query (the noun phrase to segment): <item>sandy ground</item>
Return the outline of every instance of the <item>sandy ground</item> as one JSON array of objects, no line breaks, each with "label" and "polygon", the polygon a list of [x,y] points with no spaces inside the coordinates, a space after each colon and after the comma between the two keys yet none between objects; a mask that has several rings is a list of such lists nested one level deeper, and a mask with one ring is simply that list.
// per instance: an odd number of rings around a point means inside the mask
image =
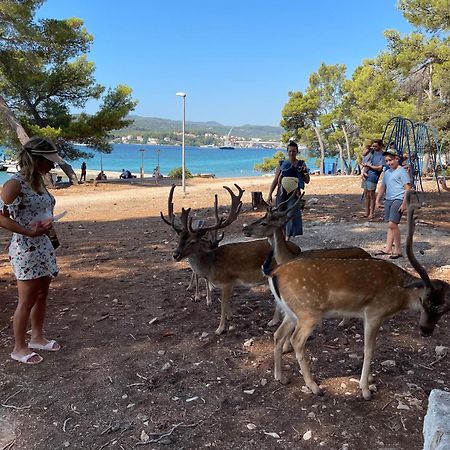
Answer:
[{"label": "sandy ground", "polygon": [[[308,344],[314,374],[326,391],[320,399],[305,391],[294,355],[284,355],[285,371],[293,381],[285,387],[273,381],[272,330],[266,325],[271,313],[271,296],[266,287],[236,289],[233,299],[234,316],[226,333],[219,337],[213,335],[221,313],[217,291],[212,307],[195,301],[186,289],[190,276],[187,262],[176,263],[171,256],[176,244],[176,234],[158,218],[160,210],[166,212],[170,180],[166,180],[160,188],[151,183],[83,184],[53,191],[57,201],[55,213],[69,212],[56,226],[61,245],[58,251],[60,274],[53,282],[49,302],[47,328],[49,337],[58,339],[64,349],[57,353],[44,354],[44,363],[30,368],[8,359],[12,344],[11,318],[16,304],[16,286],[7,259],[6,249],[0,256],[1,327],[0,332],[0,448],[36,449],[79,448],[95,449],[132,448],[142,444],[146,448],[194,449],[211,447],[225,449],[325,448],[330,449],[420,449],[422,444],[421,430],[429,393],[432,388],[449,389],[449,359],[436,360],[435,346],[450,344],[449,319],[444,317],[432,338],[425,340],[418,333],[417,314],[408,312],[386,322],[380,334],[372,369],[379,388],[371,402],[362,401],[356,382],[362,361],[362,326],[356,319],[344,330],[336,328],[337,321],[327,320],[314,334]],[[303,249],[359,245],[372,253],[383,245],[386,227],[382,222],[362,219],[361,191],[357,177],[313,177],[306,193],[307,206],[304,212],[305,234],[296,241]],[[432,276],[450,282],[449,237],[450,193],[437,194],[433,182],[426,182],[415,237],[415,252]],[[226,230],[225,242],[242,240],[241,227],[262,215],[250,205],[250,191],[268,191],[270,177],[233,180],[189,180],[185,195],[178,186],[174,197],[175,211],[191,206],[193,218],[212,219],[214,194],[218,193],[222,213],[227,210],[230,198],[222,186],[237,182],[245,189],[243,210],[238,220]],[[0,242],[5,249],[10,236],[0,230]],[[412,272],[406,257],[396,262]],[[380,363],[395,360],[395,365]]]}]

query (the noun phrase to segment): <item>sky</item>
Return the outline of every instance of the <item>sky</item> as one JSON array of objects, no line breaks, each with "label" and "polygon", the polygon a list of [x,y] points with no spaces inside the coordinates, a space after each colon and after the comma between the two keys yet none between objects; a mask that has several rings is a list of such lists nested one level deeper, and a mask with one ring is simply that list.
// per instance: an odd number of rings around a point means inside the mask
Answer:
[{"label": "sky", "polygon": [[[396,0],[246,0],[46,0],[37,17],[58,18],[80,17],[94,38],[88,58],[96,64],[96,81],[108,88],[124,83],[133,89],[133,98],[139,101],[134,113],[143,116],[180,120],[182,116],[182,100],[175,92],[186,92],[186,121],[216,121],[226,125],[279,125],[282,109],[288,98],[288,92],[305,90],[310,75],[323,64],[346,64],[348,78],[363,60],[374,57],[387,46],[383,33],[387,29],[396,29],[403,34],[411,31],[411,27],[396,8]],[[91,102],[86,108],[86,112],[93,113],[97,105]]]}]

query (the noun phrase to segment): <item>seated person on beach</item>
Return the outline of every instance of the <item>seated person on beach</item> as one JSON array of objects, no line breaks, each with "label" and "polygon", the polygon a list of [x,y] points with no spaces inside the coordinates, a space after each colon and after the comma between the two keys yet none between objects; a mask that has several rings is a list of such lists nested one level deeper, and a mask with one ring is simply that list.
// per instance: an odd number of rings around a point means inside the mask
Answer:
[{"label": "seated person on beach", "polygon": [[96,178],[97,181],[102,180],[106,180],[107,178],[106,174],[103,171],[99,172],[99,173]]},{"label": "seated person on beach", "polygon": [[123,169],[121,174],[120,175],[119,179],[127,179],[136,178],[136,176],[133,176],[129,170]]}]

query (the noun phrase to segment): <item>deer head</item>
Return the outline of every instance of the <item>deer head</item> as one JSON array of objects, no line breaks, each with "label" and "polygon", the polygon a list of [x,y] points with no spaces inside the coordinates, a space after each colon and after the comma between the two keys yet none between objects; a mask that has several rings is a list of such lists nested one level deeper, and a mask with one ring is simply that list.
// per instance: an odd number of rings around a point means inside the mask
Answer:
[{"label": "deer head", "polygon": [[429,276],[426,270],[417,260],[413,252],[413,238],[415,227],[415,218],[414,216],[415,210],[420,208],[419,204],[411,205],[411,197],[415,192],[411,190],[406,191],[407,213],[407,227],[406,250],[408,258],[411,264],[420,276],[421,280],[408,285],[407,288],[424,288],[424,293],[420,300],[423,308],[421,313],[419,325],[422,336],[430,336],[433,332],[436,324],[442,315],[450,311],[450,285],[442,280],[430,280]]},{"label": "deer head", "polygon": [[271,237],[275,229],[282,227],[293,218],[292,212],[300,202],[304,194],[303,192],[298,198],[296,202],[287,209],[283,209],[283,205],[288,202],[296,193],[294,192],[287,200],[276,207],[268,207],[266,213],[263,217],[248,225],[243,225],[243,234],[247,237],[252,236],[258,238]]},{"label": "deer head", "polygon": [[234,194],[230,187],[224,186],[231,196],[231,206],[230,211],[227,217],[220,217],[218,210],[218,200],[216,194],[214,205],[216,224],[209,226],[194,227],[192,217],[190,217],[191,208],[185,209],[183,208],[179,219],[176,218],[173,212],[173,192],[176,186],[172,186],[168,200],[168,218],[166,219],[161,211],[161,216],[163,221],[171,226],[179,236],[178,245],[173,254],[174,259],[179,261],[197,251],[207,251],[217,247],[219,243],[223,238],[223,233],[219,234],[218,231],[226,227],[236,220],[242,207],[242,203],[241,199],[244,192],[236,183],[235,185],[238,190],[238,195]]}]

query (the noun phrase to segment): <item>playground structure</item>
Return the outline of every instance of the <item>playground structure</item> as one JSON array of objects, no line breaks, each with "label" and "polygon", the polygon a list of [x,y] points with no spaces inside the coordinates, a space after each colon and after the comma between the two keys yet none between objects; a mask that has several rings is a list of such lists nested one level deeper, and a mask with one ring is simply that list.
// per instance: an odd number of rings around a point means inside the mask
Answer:
[{"label": "playground structure", "polygon": [[418,123],[414,124],[411,120],[401,117],[393,117],[386,125],[382,138],[388,149],[392,144],[402,160],[406,159],[410,171],[412,186],[414,189],[423,191],[422,176],[431,174],[436,181],[438,192],[441,193],[438,171],[445,182],[445,173],[441,147],[436,129],[428,124],[422,123]]}]

